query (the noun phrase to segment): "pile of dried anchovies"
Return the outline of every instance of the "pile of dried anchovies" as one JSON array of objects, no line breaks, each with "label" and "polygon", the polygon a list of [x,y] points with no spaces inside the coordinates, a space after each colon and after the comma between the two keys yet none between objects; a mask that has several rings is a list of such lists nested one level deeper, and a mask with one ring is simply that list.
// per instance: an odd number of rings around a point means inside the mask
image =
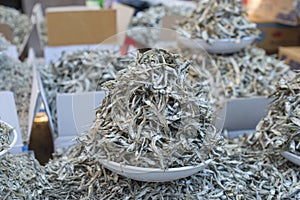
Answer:
[{"label": "pile of dried anchovies", "polygon": [[5,51],[8,47],[10,45],[9,41],[7,41],[5,37],[0,33],[0,52],[3,51]]},{"label": "pile of dried anchovies", "polygon": [[261,120],[257,126],[257,130],[255,134],[249,135],[247,139],[248,144],[255,146],[258,149],[271,149],[274,154],[279,152],[283,150],[287,150],[297,154],[299,154],[300,145],[299,142],[300,114],[300,75],[298,72],[293,79],[289,81],[283,79],[278,83],[276,92],[270,97],[275,98],[270,106],[269,111],[266,117]]},{"label": "pile of dried anchovies", "polygon": [[182,21],[178,25],[177,30],[185,36],[189,38],[199,38],[205,40],[206,42],[210,42],[210,39],[214,39],[235,38],[238,43],[241,38],[251,36],[257,36],[259,33],[255,23],[251,23],[246,17],[246,12],[242,4],[242,0],[204,0],[200,1],[197,7],[193,12],[191,16]]},{"label": "pile of dried anchovies", "polygon": [[0,6],[0,23],[8,24],[11,27],[13,36],[13,43],[20,49],[21,46],[29,33],[30,29],[31,31],[32,24],[30,20],[26,15],[22,14],[17,10],[13,8],[2,6]]},{"label": "pile of dried anchovies", "polygon": [[44,189],[51,188],[53,183],[49,183],[42,166],[38,162],[38,161],[33,158],[28,157],[24,154],[14,155],[7,152],[0,160],[0,194],[2,199],[41,199],[41,194],[42,196]]},{"label": "pile of dried anchovies", "polygon": [[8,56],[5,54],[0,54],[0,91],[3,90],[11,91],[14,93],[14,97],[16,104],[17,111],[22,135],[23,142],[27,143],[29,140],[27,133],[28,121],[28,116],[31,92],[32,74],[32,68],[25,63],[23,63],[16,59]]},{"label": "pile of dried anchovies", "polygon": [[239,52],[229,55],[224,56],[218,55],[212,55],[213,60],[218,67],[222,77],[225,89],[225,95],[228,97],[240,97],[263,96],[267,96],[276,91],[275,85],[281,78],[288,75],[289,70],[289,66],[271,56],[267,56],[264,50],[254,46],[249,46]]},{"label": "pile of dried anchovies", "polygon": [[[274,136],[281,131],[282,138],[286,138],[283,133],[287,133],[287,138],[295,138],[295,147],[298,146],[297,130],[298,124],[297,119],[300,75],[298,74],[291,82],[283,81],[279,82],[274,102],[270,108],[269,121],[258,126],[259,136],[268,136],[269,140],[253,138],[246,136],[232,140],[217,141],[214,149],[208,152],[207,157],[214,159],[205,169],[194,175],[186,178],[170,182],[162,183],[141,182],[125,178],[107,170],[91,155],[93,148],[97,148],[97,138],[89,133],[80,137],[83,142],[69,148],[66,153],[48,163],[45,167],[23,155],[15,155],[7,154],[0,161],[0,195],[4,198],[47,199],[300,199],[300,167],[289,162],[277,154],[271,154],[269,149],[258,148],[259,144],[267,148],[267,143],[276,147],[280,142],[275,141],[289,142],[289,140],[280,140]],[[87,148],[87,142],[81,137],[91,137],[95,139]]]},{"label": "pile of dried anchovies", "polygon": [[102,83],[115,78],[118,71],[123,70],[124,62],[128,62],[126,57],[120,57],[116,52],[105,50],[82,50],[70,53],[63,53],[59,60],[47,66],[42,67],[39,71],[41,75],[42,80],[45,91],[52,116],[54,125],[54,132],[57,133],[56,100],[57,93],[72,93],[94,91],[99,90]]},{"label": "pile of dried anchovies", "polygon": [[13,155],[9,154],[3,157],[0,161],[0,194],[4,199],[9,197],[13,198],[36,199],[286,199],[300,199],[300,175],[299,173],[300,167],[291,164],[281,157],[273,156],[261,151],[252,151],[248,146],[241,143],[232,143],[224,142],[224,144],[219,144],[214,152],[210,152],[209,156],[215,159],[207,168],[192,176],[171,182],[161,183],[141,182],[125,178],[107,170],[96,160],[90,157],[81,144],[72,147],[61,157],[51,161],[44,167],[40,166],[38,162],[29,158],[24,155]]},{"label": "pile of dried anchovies", "polygon": [[152,46],[155,45],[159,38],[160,34],[161,21],[164,16],[177,15],[187,16],[191,14],[192,12],[192,8],[190,7],[178,6],[157,6],[155,7],[151,7],[148,9],[142,12],[136,13],[138,14],[134,17],[133,17],[131,22],[129,26],[129,30],[127,32],[128,35],[132,38],[144,45]]},{"label": "pile of dried anchovies", "polygon": [[12,128],[11,128],[4,123],[0,121],[0,152],[6,149],[7,148],[8,148],[12,141],[11,140],[10,133],[13,131]]},{"label": "pile of dried anchovies", "polygon": [[151,7],[148,9],[144,11],[136,13],[138,14],[132,18],[130,25],[132,27],[140,26],[145,27],[159,27],[161,23],[161,21],[164,16],[177,15],[187,16],[191,14],[193,10],[193,9],[189,7],[179,6],[170,6],[172,7],[164,6],[154,6],[156,7]]},{"label": "pile of dried anchovies", "polygon": [[195,165],[204,161],[208,152],[219,137],[213,124],[214,110],[210,101],[209,86],[204,82],[193,81],[188,72],[194,69],[190,62],[182,59],[180,55],[171,53],[162,49],[153,49],[137,55],[136,60],[129,65],[125,73],[118,77],[114,81],[110,81],[103,84],[109,92],[96,112],[97,117],[91,130],[91,139],[85,141],[87,150],[94,157],[111,160],[129,165],[147,167],[159,167],[163,169],[182,166]]}]

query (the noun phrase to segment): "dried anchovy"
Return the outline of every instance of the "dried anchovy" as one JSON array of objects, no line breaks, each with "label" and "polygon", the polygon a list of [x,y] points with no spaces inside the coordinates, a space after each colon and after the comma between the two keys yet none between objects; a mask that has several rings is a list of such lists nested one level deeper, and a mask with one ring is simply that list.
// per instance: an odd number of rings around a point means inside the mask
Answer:
[{"label": "dried anchovy", "polygon": [[179,6],[170,6],[172,7],[166,6],[154,6],[156,7],[151,7],[148,9],[144,11],[138,12],[137,15],[132,18],[130,25],[132,27],[136,26],[151,27],[159,27],[161,23],[161,21],[164,16],[177,15],[187,16],[192,13],[193,9],[189,7]]},{"label": "dried anchovy", "polygon": [[19,121],[22,134],[22,138],[24,143],[28,143],[29,139],[27,134],[28,120],[29,105],[31,93],[32,71],[31,67],[25,63],[23,63],[18,60],[8,56],[5,54],[0,54],[0,91],[3,90],[12,91],[14,94]]},{"label": "dried anchovy", "polygon": [[132,38],[144,45],[148,45],[151,46],[155,45],[159,38],[160,34],[160,29],[152,29],[155,28],[160,28],[161,26],[161,21],[164,16],[177,15],[187,16],[191,14],[192,10],[192,8],[191,7],[179,6],[155,6],[141,12],[138,12],[136,16],[132,18],[127,34]]},{"label": "dried anchovy", "polygon": [[212,55],[213,61],[218,68],[222,78],[224,86],[225,94],[228,97],[240,97],[263,96],[267,96],[271,94],[276,91],[276,85],[279,80],[283,77],[287,77],[290,71],[289,66],[278,60],[274,57],[266,55],[265,51],[262,49],[254,46],[250,46],[237,53],[230,55],[226,56],[216,55]]},{"label": "dried anchovy", "polygon": [[288,150],[288,151],[292,153],[300,156],[300,137],[299,133],[295,134],[289,139],[289,140],[286,146],[286,147]]},{"label": "dried anchovy", "polygon": [[54,132],[57,133],[56,102],[56,97],[57,93],[74,93],[100,90],[100,87],[103,82],[114,79],[118,71],[122,70],[122,63],[127,62],[127,57],[121,58],[118,53],[106,50],[101,51],[97,50],[81,50],[75,52],[62,54],[58,61],[52,63],[48,66],[45,66],[40,69],[40,73],[52,116],[54,125]]},{"label": "dried anchovy", "polygon": [[24,38],[28,35],[31,28],[32,24],[30,20],[26,15],[22,14],[17,10],[13,8],[2,6],[0,6],[0,23],[4,23],[9,25],[11,27],[13,36],[13,43],[20,49],[21,46],[26,38]]},{"label": "dried anchovy", "polygon": [[8,148],[12,141],[11,140],[10,133],[14,130],[5,124],[6,123],[0,122],[0,152]]},{"label": "dried anchovy", "polygon": [[6,39],[0,32],[0,52],[3,51],[5,51],[8,47],[10,44],[10,42],[6,40]]},{"label": "dried anchovy", "polygon": [[179,22],[177,30],[187,37],[190,38],[199,38],[204,40],[210,43],[210,39],[214,39],[235,38],[238,43],[241,38],[251,36],[257,36],[259,33],[255,23],[251,23],[246,17],[246,12],[242,4],[242,0],[204,0],[199,2],[197,7],[190,16],[183,21]]},{"label": "dried anchovy", "polygon": [[278,153],[282,150],[290,150],[295,153],[299,152],[299,141],[300,113],[300,95],[299,91],[300,87],[300,75],[298,72],[292,80],[282,79],[278,82],[277,86],[277,90],[271,95],[274,99],[270,106],[269,111],[266,117],[261,120],[257,126],[256,133],[249,136],[247,140],[249,144],[254,146],[258,149],[271,149],[274,154]]},{"label": "dried anchovy", "polygon": [[2,199],[41,199],[41,196],[44,190],[51,187],[51,185],[46,178],[45,173],[42,167],[38,162],[38,161],[33,158],[29,158],[27,155],[23,154],[15,155],[9,153],[5,155],[0,159],[0,194]]},{"label": "dried anchovy", "polygon": [[115,80],[107,82],[103,85],[109,92],[96,112],[97,118],[91,130],[91,140],[85,141],[87,146],[92,142],[96,142],[95,148],[87,150],[93,156],[127,164],[137,166],[166,168],[199,164],[206,158],[207,150],[208,152],[218,138],[213,122],[214,111],[210,101],[209,87],[201,82],[193,82],[189,74],[189,70],[193,69],[189,61],[182,60],[179,54],[173,54],[162,49],[153,49],[142,54],[138,54],[136,60],[129,65],[127,70]]}]

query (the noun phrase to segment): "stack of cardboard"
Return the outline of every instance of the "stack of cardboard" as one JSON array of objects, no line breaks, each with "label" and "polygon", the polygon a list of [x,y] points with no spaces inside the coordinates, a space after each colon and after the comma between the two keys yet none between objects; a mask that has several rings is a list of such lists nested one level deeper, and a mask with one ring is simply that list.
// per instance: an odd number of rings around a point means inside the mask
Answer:
[{"label": "stack of cardboard", "polygon": [[257,23],[259,28],[262,32],[261,36],[257,42],[259,47],[263,48],[269,53],[277,53],[279,46],[291,46],[300,45],[300,21],[295,10],[294,5],[295,0],[288,0],[284,1],[280,0],[244,0],[245,5],[248,13],[248,18],[252,21]]}]

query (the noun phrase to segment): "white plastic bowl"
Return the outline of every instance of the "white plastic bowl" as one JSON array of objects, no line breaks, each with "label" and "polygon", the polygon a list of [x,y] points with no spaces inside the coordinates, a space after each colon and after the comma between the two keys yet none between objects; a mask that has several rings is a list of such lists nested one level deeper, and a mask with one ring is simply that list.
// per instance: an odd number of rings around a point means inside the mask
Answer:
[{"label": "white plastic bowl", "polygon": [[283,151],[285,152],[281,152],[281,156],[282,156],[286,159],[290,161],[299,166],[300,166],[300,156],[299,156],[287,151]]},{"label": "white plastic bowl", "polygon": [[9,127],[13,129],[12,130],[10,133],[10,136],[12,140],[12,141],[8,148],[7,148],[2,151],[0,151],[0,158],[5,154],[11,150],[15,144],[17,140],[17,133],[15,129],[9,124],[5,122],[0,120],[0,122],[5,124]]},{"label": "white plastic bowl", "polygon": [[192,175],[198,172],[206,167],[212,160],[211,159],[206,161],[205,162],[195,166],[190,166],[174,168],[170,168],[166,170],[163,170],[159,168],[148,168],[138,167],[126,165],[122,165],[118,163],[111,161],[104,160],[100,160],[100,163],[106,168],[118,174],[129,178],[132,179],[140,181],[153,182],[164,182],[171,181],[187,177]]},{"label": "white plastic bowl", "polygon": [[[210,43],[207,42],[202,39],[197,38],[195,39],[189,39],[185,37],[181,36],[178,36],[178,39],[185,45],[191,46],[191,48],[193,48],[197,47],[202,48],[208,52],[214,54],[229,54],[241,51],[243,49],[248,46],[252,44],[256,38],[255,36],[242,37],[239,43],[237,43],[235,38],[221,39],[210,39]],[[186,42],[187,40],[191,41],[195,44],[188,44],[192,42]]]}]

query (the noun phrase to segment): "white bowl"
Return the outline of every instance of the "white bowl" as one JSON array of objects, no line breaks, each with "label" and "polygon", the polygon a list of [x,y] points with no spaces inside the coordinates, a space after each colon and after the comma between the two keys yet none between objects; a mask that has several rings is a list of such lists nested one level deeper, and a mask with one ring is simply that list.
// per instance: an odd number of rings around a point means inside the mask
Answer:
[{"label": "white bowl", "polygon": [[[187,45],[193,48],[197,47],[202,48],[208,52],[214,54],[229,54],[241,51],[243,49],[248,46],[252,44],[256,38],[255,36],[242,37],[239,43],[237,43],[235,38],[221,39],[209,39],[210,43],[207,42],[202,39],[197,38],[195,39],[189,39],[185,37],[181,36],[178,36],[179,40],[185,45]],[[191,41],[189,42],[185,42],[189,40]],[[191,44],[192,41],[195,44]]]},{"label": "white bowl", "polygon": [[212,160],[212,159],[206,161],[205,162],[195,166],[189,166],[174,168],[170,168],[166,170],[163,170],[159,168],[148,168],[138,167],[126,165],[122,165],[118,163],[112,161],[104,160],[100,160],[100,163],[106,168],[118,174],[129,178],[132,179],[140,181],[153,182],[162,182],[171,181],[187,177],[192,175],[198,172],[206,167]]},{"label": "white bowl", "polygon": [[12,148],[15,144],[17,140],[17,133],[15,129],[9,124],[5,122],[0,120],[0,122],[5,124],[9,127],[13,129],[12,130],[10,133],[10,136],[12,140],[12,141],[8,148],[7,148],[2,151],[0,151],[0,157],[1,157],[5,154],[10,150],[12,149]]},{"label": "white bowl", "polygon": [[282,156],[288,160],[299,166],[300,166],[300,156],[299,156],[287,151],[283,151],[285,152],[281,152],[281,156]]}]

